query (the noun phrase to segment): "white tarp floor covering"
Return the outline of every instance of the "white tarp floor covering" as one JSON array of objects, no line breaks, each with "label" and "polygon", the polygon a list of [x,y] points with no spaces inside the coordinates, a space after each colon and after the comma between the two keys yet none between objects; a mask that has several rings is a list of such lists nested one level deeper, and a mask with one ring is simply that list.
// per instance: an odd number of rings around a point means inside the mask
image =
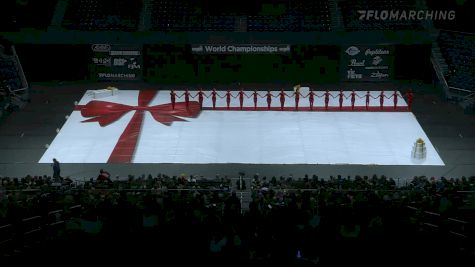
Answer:
[{"label": "white tarp floor covering", "polygon": [[[445,165],[414,116],[411,112],[314,112],[256,111],[225,111],[203,110],[197,118],[183,118],[188,121],[177,121],[168,126],[155,121],[149,112],[145,112],[140,134],[133,159],[133,163],[187,163],[192,164],[223,163],[267,164],[362,164],[391,165]],[[73,111],[39,162],[50,163],[54,157],[63,163],[106,163],[120,136],[136,111],[130,111],[116,121],[102,128],[97,122],[82,123],[88,118],[82,117],[80,111]],[[118,95],[106,97],[98,100],[136,106],[139,91],[120,90]],[[415,162],[411,157],[412,147],[417,138],[421,138],[426,142],[427,156],[425,160]],[[170,103],[169,91],[160,91],[148,106]],[[92,95],[88,90],[78,104],[83,106],[93,99]],[[217,106],[225,106],[225,99],[218,98]],[[246,99],[244,106],[253,106],[253,99]],[[211,100],[206,98],[203,107],[211,107]],[[231,106],[239,106],[238,99],[233,97]],[[287,99],[286,106],[294,106],[294,99]],[[323,106],[323,99],[316,99],[315,106]],[[331,99],[330,106],[338,106],[338,99]],[[272,106],[280,106],[279,98],[274,98]],[[371,106],[379,106],[379,99],[371,100]],[[265,99],[260,99],[258,106],[267,106]],[[393,103],[392,99],[387,99],[384,104],[390,107]],[[357,99],[356,105],[364,105],[364,99]],[[300,106],[308,106],[308,100],[303,99]],[[401,99],[397,105],[407,105]],[[349,99],[345,99],[344,105],[349,105]],[[393,92],[387,90],[386,94],[390,96]],[[380,92],[371,92],[376,96]]]}]

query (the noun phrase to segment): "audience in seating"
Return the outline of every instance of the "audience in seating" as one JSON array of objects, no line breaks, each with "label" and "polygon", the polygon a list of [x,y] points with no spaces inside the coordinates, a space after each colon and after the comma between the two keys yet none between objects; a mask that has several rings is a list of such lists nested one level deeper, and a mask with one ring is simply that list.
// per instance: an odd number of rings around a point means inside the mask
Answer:
[{"label": "audience in seating", "polygon": [[447,73],[446,78],[448,85],[457,88],[475,91],[475,58],[472,56],[475,55],[475,35],[473,34],[445,31],[441,31],[438,38],[438,43],[442,53],[449,67],[449,73]]},{"label": "audience in seating", "polygon": [[[316,176],[295,177],[262,177],[257,174],[253,176],[250,191],[232,191],[233,185],[228,177],[210,179],[184,175],[173,177],[160,174],[116,179],[107,186],[94,179],[86,182],[77,180],[68,186],[65,182],[60,188],[51,188],[52,178],[39,176],[27,176],[22,179],[3,177],[1,183],[0,230],[2,225],[26,225],[35,216],[45,217],[32,226],[50,233],[46,238],[40,235],[36,240],[42,245],[33,249],[24,246],[25,239],[13,239],[11,251],[2,250],[3,255],[16,256],[25,255],[44,256],[46,251],[54,250],[67,256],[87,248],[89,257],[109,257],[109,252],[137,259],[138,255],[155,255],[162,260],[170,260],[177,263],[186,262],[228,263],[232,259],[231,265],[267,263],[294,266],[298,264],[318,265],[361,264],[379,266],[382,260],[389,257],[397,264],[403,264],[408,260],[433,264],[446,258],[457,264],[466,260],[473,249],[473,224],[475,217],[475,176],[458,179],[416,177],[409,181],[400,181],[384,177],[333,177],[322,179]],[[252,202],[241,213],[240,192],[252,193]],[[16,227],[15,236],[21,237],[24,227]]]}]

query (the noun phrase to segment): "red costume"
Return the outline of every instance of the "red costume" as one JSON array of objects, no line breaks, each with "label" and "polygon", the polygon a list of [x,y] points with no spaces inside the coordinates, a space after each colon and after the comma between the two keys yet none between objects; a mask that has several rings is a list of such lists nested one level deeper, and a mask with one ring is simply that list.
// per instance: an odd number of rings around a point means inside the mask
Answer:
[{"label": "red costume", "polygon": [[393,97],[394,109],[396,109],[398,101],[398,92],[395,90],[393,94]]},{"label": "red costume", "polygon": [[414,96],[412,91],[411,89],[407,92],[406,97],[407,95],[408,110],[411,110],[412,108],[413,98]]},{"label": "red costume", "polygon": [[300,93],[298,89],[294,94],[295,102],[295,106],[296,110],[298,110],[299,104]]},{"label": "red costume", "polygon": [[253,95],[254,105],[254,109],[257,109],[258,95],[257,91],[255,89]]},{"label": "red costume", "polygon": [[352,90],[351,95],[351,106],[352,110],[354,109],[355,99],[356,94],[354,90]]},{"label": "red costume", "polygon": [[214,88],[211,94],[212,96],[212,101],[213,109],[217,108],[216,107],[216,99],[217,93]]},{"label": "red costume", "polygon": [[289,96],[283,91],[283,88],[279,94],[280,96],[281,110],[285,109],[284,108],[285,100],[285,96]]},{"label": "red costume", "polygon": [[339,108],[341,111],[343,103],[344,95],[342,90],[341,89],[338,95],[339,95]]},{"label": "red costume", "polygon": [[272,96],[273,96],[269,90],[267,94],[266,93],[267,99],[268,110],[269,108],[270,110],[272,100]]},{"label": "red costume", "polygon": [[175,109],[176,98],[176,94],[174,90],[172,89],[170,92],[170,98],[172,106],[172,109]]},{"label": "red costume", "polygon": [[379,98],[380,98],[380,109],[383,109],[384,99],[385,98],[384,91],[381,91]]},{"label": "red costume", "polygon": [[198,93],[198,98],[200,106],[201,109],[203,106],[204,93],[203,92],[201,88]]},{"label": "red costume", "polygon": [[366,110],[368,110],[370,102],[370,99],[371,95],[369,91],[367,91],[366,98],[366,105],[365,103],[366,107]]},{"label": "red costume", "polygon": [[310,90],[309,94],[308,95],[309,99],[310,109],[313,110],[314,100],[315,92],[314,94],[313,90]]},{"label": "red costume", "polygon": [[324,92],[325,100],[325,108],[327,111],[328,107],[329,101],[329,96],[331,95],[327,89],[325,93]]},{"label": "red costume", "polygon": [[185,99],[186,108],[188,109],[189,107],[190,95],[190,93],[187,88],[184,93]]},{"label": "red costume", "polygon": [[230,107],[231,98],[231,94],[230,90],[227,90],[226,97],[227,109],[231,108]]},{"label": "red costume", "polygon": [[239,98],[240,108],[242,111],[243,105],[244,95],[245,95],[242,89],[241,89],[239,93]]}]

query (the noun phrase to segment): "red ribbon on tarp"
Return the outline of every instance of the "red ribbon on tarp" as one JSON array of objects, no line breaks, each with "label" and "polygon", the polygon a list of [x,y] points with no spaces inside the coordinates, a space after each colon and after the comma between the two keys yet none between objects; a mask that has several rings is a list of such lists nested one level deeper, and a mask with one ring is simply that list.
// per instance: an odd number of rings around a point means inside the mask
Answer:
[{"label": "red ribbon on tarp", "polygon": [[77,105],[75,109],[80,111],[83,117],[90,118],[81,122],[98,122],[102,128],[120,119],[122,116],[131,111],[135,111],[132,118],[121,135],[112,152],[107,163],[131,163],[133,158],[143,122],[144,112],[148,111],[156,121],[165,125],[169,126],[175,121],[186,121],[183,117],[196,118],[200,113],[201,109],[199,103],[195,101],[190,101],[187,107],[185,102],[176,102],[174,110],[171,103],[153,106],[147,106],[158,93],[155,91],[149,90],[139,91],[138,102],[138,106],[132,106],[110,102],[93,100],[85,105]]}]

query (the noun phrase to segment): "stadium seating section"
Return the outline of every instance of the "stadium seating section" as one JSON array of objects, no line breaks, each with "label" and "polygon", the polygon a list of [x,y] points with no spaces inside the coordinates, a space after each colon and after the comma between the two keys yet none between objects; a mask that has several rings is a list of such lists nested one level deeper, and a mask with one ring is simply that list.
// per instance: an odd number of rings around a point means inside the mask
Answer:
[{"label": "stadium seating section", "polygon": [[[273,32],[294,31],[330,31],[330,16],[328,0],[313,0],[309,1],[297,0],[290,0],[280,4],[274,4],[264,3],[270,1],[259,1],[259,6],[256,12],[250,12],[241,17],[245,17],[247,21],[247,31]],[[160,0],[152,0],[152,29],[158,31],[234,31],[236,26],[237,15],[230,12],[217,12],[213,9],[208,9],[208,7],[198,1],[182,1]]]},{"label": "stadium seating section", "polygon": [[194,1],[183,1],[161,0],[152,0],[152,8],[151,12],[152,20],[152,30],[168,32],[169,31],[233,31],[235,26],[235,17],[233,16],[210,14],[203,10],[202,6],[198,3]]},{"label": "stadium seating section", "polygon": [[20,29],[29,29],[46,30],[49,25],[50,25],[58,0],[43,0],[39,1],[29,0],[10,0],[6,1],[2,1],[0,9],[0,31],[16,31]]},{"label": "stadium seating section", "polygon": [[[381,262],[389,258],[396,266],[408,261],[436,265],[442,260],[449,260],[455,266],[466,263],[475,246],[473,242],[475,211],[475,177],[456,179],[418,177],[404,182],[384,177],[330,177],[324,180],[317,177],[262,177],[257,174],[247,179],[247,189],[237,188],[229,177],[206,178],[194,176],[171,177],[160,174],[110,181],[89,180],[75,181],[68,178],[54,180],[46,176],[29,176],[22,178],[1,177],[0,236],[0,256],[20,257],[31,256],[40,259],[54,251],[57,256],[70,257],[84,250],[88,259],[107,259],[109,263],[126,258],[140,260],[158,259],[162,261],[224,263],[233,258],[232,265],[272,263],[288,266],[333,266],[343,264],[363,264],[367,266],[381,266]],[[249,208],[240,205],[240,193],[250,194]]]},{"label": "stadium seating section", "polygon": [[447,0],[443,1],[426,1],[428,6],[432,10],[453,10],[455,13],[455,18],[452,20],[434,20],[434,26],[439,29],[452,30],[456,31],[471,32],[473,33],[475,28],[475,17],[473,14],[473,10],[475,10],[475,1],[465,0]]},{"label": "stadium seating section", "polygon": [[99,31],[133,31],[137,30],[141,11],[143,6],[142,1],[130,0],[70,0],[66,10],[63,22],[63,26],[69,29],[74,30]]},{"label": "stadium seating section", "polygon": [[441,31],[438,39],[438,43],[449,67],[449,72],[446,78],[449,85],[455,87],[463,89],[467,89],[475,92],[475,35],[471,34],[462,33],[445,31]]}]

